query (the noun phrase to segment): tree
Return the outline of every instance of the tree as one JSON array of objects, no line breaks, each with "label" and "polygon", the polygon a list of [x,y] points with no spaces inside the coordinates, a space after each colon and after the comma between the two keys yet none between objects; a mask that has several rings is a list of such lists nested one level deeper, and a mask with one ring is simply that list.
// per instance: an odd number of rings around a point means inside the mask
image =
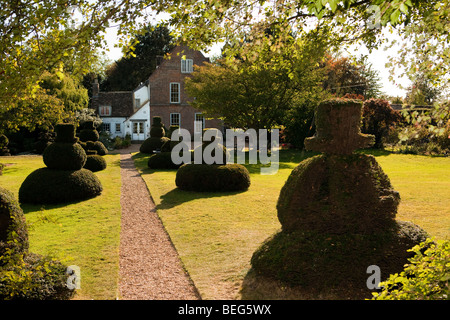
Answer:
[{"label": "tree", "polygon": [[124,49],[124,56],[119,60],[110,65],[106,72],[106,79],[100,83],[101,91],[130,91],[136,88],[140,82],[145,81],[152,73],[156,69],[157,63],[157,57],[166,55],[174,46],[174,41],[168,28],[164,26],[152,27],[154,26],[147,26],[138,33],[135,37],[132,45]]},{"label": "tree", "polygon": [[438,98],[440,94],[440,89],[433,86],[430,80],[426,78],[425,74],[417,74],[415,80],[411,86],[407,89],[406,98],[406,103],[414,105],[432,105]]},{"label": "tree", "polygon": [[[189,95],[196,98],[192,101],[192,105],[211,117],[221,117],[227,125],[238,128],[269,129],[284,124],[288,111],[293,108],[302,95],[314,89],[320,91],[320,84],[318,75],[319,63],[323,54],[323,48],[320,41],[312,43],[303,39],[291,40],[297,44],[287,46],[274,53],[269,46],[270,38],[264,38],[265,42],[261,41],[254,43],[249,42],[245,43],[240,55],[233,57],[232,61],[226,59],[218,60],[219,64],[206,64],[196,69],[190,78],[186,79],[186,89]],[[251,46],[258,46],[258,53],[256,56],[253,51],[245,51]]]}]

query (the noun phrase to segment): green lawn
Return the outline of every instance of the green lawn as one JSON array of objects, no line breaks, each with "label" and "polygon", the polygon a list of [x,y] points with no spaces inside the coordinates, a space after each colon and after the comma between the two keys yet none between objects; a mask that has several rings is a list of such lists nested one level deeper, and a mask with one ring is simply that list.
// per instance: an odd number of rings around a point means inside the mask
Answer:
[{"label": "green lawn", "polygon": [[[101,195],[95,198],[84,201],[62,205],[51,205],[41,206],[25,204],[21,206],[25,214],[29,231],[30,251],[41,254],[48,255],[60,260],[68,265],[76,265],[80,267],[81,277],[81,289],[77,291],[75,299],[116,299],[117,292],[119,252],[120,220],[121,215],[120,196],[121,183],[120,170],[120,155],[106,155],[107,169],[96,173],[102,183],[104,189]],[[0,163],[7,163],[0,178],[0,185],[14,193],[18,198],[18,191],[24,179],[34,170],[45,166],[42,160],[42,156],[20,156],[16,157],[0,157]]]},{"label": "green lawn", "polygon": [[[277,174],[267,176],[259,175],[259,165],[247,165],[251,175],[251,186],[248,191],[237,193],[202,193],[181,191],[175,187],[175,170],[149,170],[146,165],[148,157],[139,153],[134,155],[135,162],[148,186],[157,207],[158,213],[180,255],[183,262],[204,299],[228,299],[239,298],[240,285],[250,266],[249,261],[256,248],[280,227],[276,212],[276,204],[280,190],[293,168],[308,155],[293,151],[281,151],[280,156],[280,168]],[[395,189],[400,192],[402,199],[398,216],[399,220],[413,221],[439,239],[450,238],[450,158],[443,158],[390,154],[383,152],[377,152],[377,160],[390,178]]]}]

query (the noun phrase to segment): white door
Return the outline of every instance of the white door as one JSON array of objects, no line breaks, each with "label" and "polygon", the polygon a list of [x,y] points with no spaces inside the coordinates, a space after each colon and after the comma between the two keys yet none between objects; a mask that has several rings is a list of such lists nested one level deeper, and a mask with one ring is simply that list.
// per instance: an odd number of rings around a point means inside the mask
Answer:
[{"label": "white door", "polygon": [[133,123],[133,127],[132,140],[137,141],[141,141],[145,140],[145,122],[141,121],[136,121],[134,122]]}]

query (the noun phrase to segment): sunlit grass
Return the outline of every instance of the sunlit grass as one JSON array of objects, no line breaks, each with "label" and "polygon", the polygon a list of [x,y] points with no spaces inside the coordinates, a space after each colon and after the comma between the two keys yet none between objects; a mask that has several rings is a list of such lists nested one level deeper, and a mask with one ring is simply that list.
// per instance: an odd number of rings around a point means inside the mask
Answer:
[{"label": "sunlit grass", "polygon": [[[120,155],[105,155],[108,166],[106,170],[95,173],[99,178],[103,186],[103,191],[101,195],[93,199],[61,205],[21,205],[25,215],[29,231],[30,251],[36,253],[50,256],[60,260],[67,265],[76,265],[80,267],[81,275],[81,289],[77,290],[76,299],[116,299],[117,292],[119,252],[120,220],[121,215],[120,196],[121,181],[120,170]],[[0,162],[8,164],[0,177],[0,186],[11,191],[18,197],[18,191],[24,179],[34,170],[45,166],[41,156],[22,156],[20,157],[1,157]]]}]

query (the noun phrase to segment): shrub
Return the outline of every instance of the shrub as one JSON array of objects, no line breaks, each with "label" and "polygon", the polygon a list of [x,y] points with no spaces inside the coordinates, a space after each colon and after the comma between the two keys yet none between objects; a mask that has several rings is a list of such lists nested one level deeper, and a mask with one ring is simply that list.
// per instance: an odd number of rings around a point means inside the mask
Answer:
[{"label": "shrub", "polygon": [[0,188],[0,257],[5,255],[8,250],[11,250],[16,253],[22,253],[28,251],[28,235],[26,223],[23,212],[13,194],[6,189]]},{"label": "shrub", "polygon": [[147,139],[141,144],[140,148],[140,152],[143,153],[151,154],[156,150],[161,150],[161,148],[165,142],[170,141],[170,139],[166,137],[151,137]]},{"label": "shrub", "polygon": [[88,141],[83,144],[80,143],[80,144],[84,149],[85,150],[93,150],[97,151],[97,154],[102,156],[108,154],[108,150],[107,149],[102,142],[98,141]]},{"label": "shrub", "polygon": [[9,139],[3,134],[1,134],[0,137],[0,149],[6,148],[7,147],[9,143]]},{"label": "shrub", "polygon": [[77,143],[68,143],[54,142],[45,149],[43,155],[43,160],[46,166],[51,169],[62,170],[76,170],[81,169],[84,165],[86,161],[86,154],[82,147]]},{"label": "shrub", "polygon": [[99,137],[99,134],[97,130],[89,129],[84,129],[80,131],[79,136],[80,140],[84,142],[91,141],[98,141]]},{"label": "shrub", "polygon": [[76,143],[78,140],[75,135],[76,131],[75,125],[71,124],[57,124],[55,128],[56,134],[55,142],[66,143]]},{"label": "shrub", "polygon": [[363,113],[362,126],[361,131],[367,134],[371,134],[375,136],[375,141],[374,148],[383,148],[383,138],[387,137],[389,133],[389,129],[393,126],[400,123],[402,119],[401,114],[397,111],[391,108],[390,104],[387,100],[379,99],[369,99],[364,102],[363,109]]},{"label": "shrub", "polygon": [[172,162],[171,156],[171,152],[160,152],[162,153],[157,153],[150,156],[148,160],[148,167],[152,169],[177,169],[182,165],[177,165]]},{"label": "shrub", "polygon": [[160,138],[165,136],[164,124],[161,123],[161,118],[162,117],[157,116],[153,117],[153,122],[151,126],[150,132],[150,136],[153,137],[158,137]]},{"label": "shrub", "polygon": [[448,300],[450,296],[450,241],[446,240],[439,244],[428,238],[427,240],[409,250],[415,254],[409,261],[402,272],[391,275],[387,280],[378,284],[383,289],[378,293],[373,294],[375,300]]},{"label": "shrub", "polygon": [[24,181],[19,190],[19,200],[21,203],[44,204],[61,203],[84,200],[100,195],[103,189],[100,180],[90,171],[86,169],[82,169],[74,171],[64,170],[52,170],[48,168],[41,168],[32,172]]},{"label": "shrub", "polygon": [[74,294],[74,290],[68,289],[67,284],[68,275],[66,275],[66,267],[59,261],[31,253],[24,255],[15,255],[13,258],[9,255],[2,257],[10,262],[0,268],[0,300],[66,300],[71,298]]},{"label": "shrub", "polygon": [[216,165],[194,164],[183,164],[178,170],[176,176],[176,184],[178,188],[190,191],[209,191],[213,192],[228,191],[240,191],[247,190],[250,185],[250,176],[248,170],[243,166],[239,164]]},{"label": "shrub", "polygon": [[91,154],[93,155],[88,155],[87,158],[84,168],[94,172],[100,171],[106,169],[107,165],[106,160],[102,157],[101,156],[96,154]]}]

